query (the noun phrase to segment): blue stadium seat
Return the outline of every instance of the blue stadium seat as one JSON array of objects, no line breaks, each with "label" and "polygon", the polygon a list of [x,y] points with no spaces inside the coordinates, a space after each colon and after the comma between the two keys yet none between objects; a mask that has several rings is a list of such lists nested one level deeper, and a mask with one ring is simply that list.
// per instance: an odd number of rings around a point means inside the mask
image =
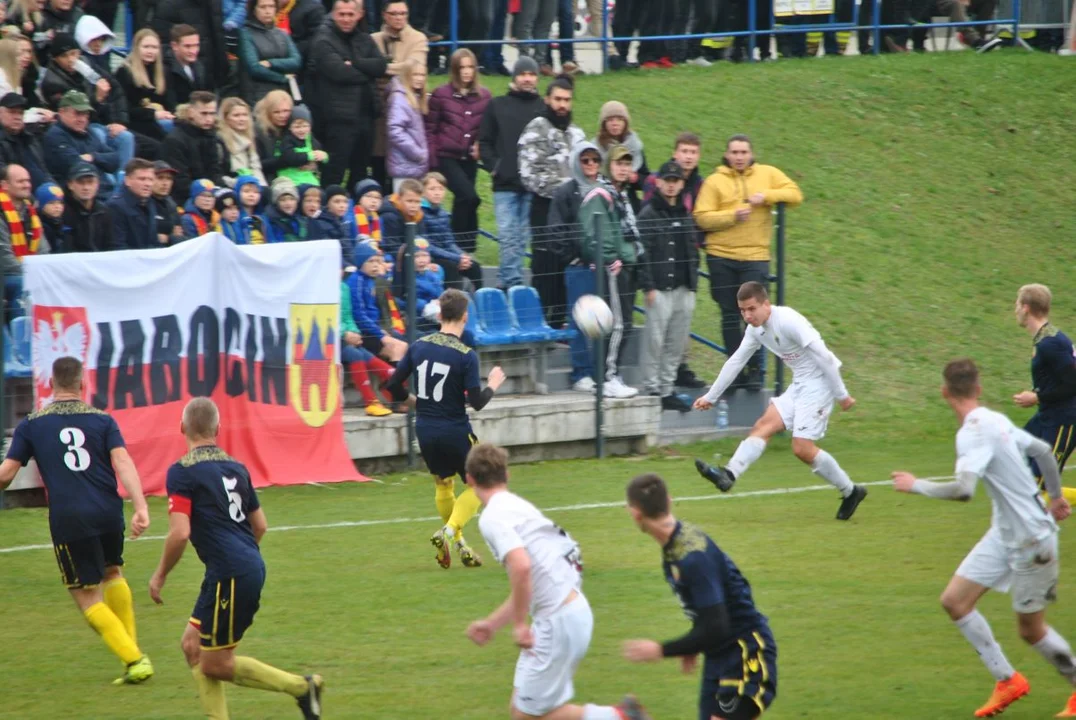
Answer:
[{"label": "blue stadium seat", "polygon": [[475,346],[505,345],[513,343],[514,339],[509,335],[490,332],[484,329],[480,316],[477,304],[474,298],[469,298],[468,319],[465,330],[470,332],[474,339]]},{"label": "blue stadium seat", "polygon": [[539,342],[545,340],[546,336],[543,332],[531,330],[522,330],[517,326],[506,296],[502,290],[494,288],[482,288],[476,294],[476,303],[479,308],[479,323],[486,332],[507,336],[511,338],[508,342],[516,343]]},{"label": "blue stadium seat", "polygon": [[10,325],[10,330],[14,345],[14,352],[15,360],[27,366],[32,366],[32,354],[31,343],[32,335],[31,330],[32,328],[30,320],[25,316],[20,316],[11,320]]},{"label": "blue stadium seat", "polygon": [[540,298],[535,288],[528,286],[516,286],[509,289],[508,298],[515,325],[523,332],[537,334],[539,339],[551,341],[567,341],[573,338],[578,332],[573,329],[553,330],[545,320]]},{"label": "blue stadium seat", "polygon": [[15,358],[14,351],[14,342],[7,328],[5,326],[2,330],[4,373],[5,378],[26,378],[31,377],[32,371],[30,367],[20,362]]}]

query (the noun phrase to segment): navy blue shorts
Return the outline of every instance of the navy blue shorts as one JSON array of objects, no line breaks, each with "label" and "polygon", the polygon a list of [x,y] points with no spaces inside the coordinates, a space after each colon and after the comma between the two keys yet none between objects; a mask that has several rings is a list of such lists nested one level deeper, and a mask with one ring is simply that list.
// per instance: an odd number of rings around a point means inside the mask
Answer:
[{"label": "navy blue shorts", "polygon": [[104,578],[105,567],[124,565],[123,557],[124,539],[123,531],[110,533],[106,533],[64,543],[54,543],[54,551],[61,573],[62,582],[70,589],[77,589],[94,587],[100,584]]},{"label": "navy blue shorts", "polygon": [[465,480],[465,463],[471,447],[479,442],[468,424],[459,427],[426,424],[415,428],[421,454],[431,474],[440,479],[446,479],[458,475],[461,480]]},{"label": "navy blue shorts", "polygon": [[220,579],[207,576],[203,581],[200,593],[190,619],[190,624],[198,629],[203,650],[216,650],[234,647],[242,638],[245,632],[253,623],[255,615],[259,608],[260,596],[265,578],[265,571],[263,567],[240,576]]},{"label": "navy blue shorts", "polygon": [[707,656],[699,703],[699,720],[710,720],[715,717],[725,720],[755,720],[772,704],[777,692],[777,646],[768,628],[760,628],[744,636],[716,656]]},{"label": "navy blue shorts", "polygon": [[[1024,428],[1028,433],[1050,445],[1059,468],[1063,470],[1068,459],[1076,448],[1076,422],[1060,422],[1044,419],[1041,413],[1036,413],[1028,422]],[[1034,460],[1030,460],[1033,473],[1041,485],[1041,472]]]}]

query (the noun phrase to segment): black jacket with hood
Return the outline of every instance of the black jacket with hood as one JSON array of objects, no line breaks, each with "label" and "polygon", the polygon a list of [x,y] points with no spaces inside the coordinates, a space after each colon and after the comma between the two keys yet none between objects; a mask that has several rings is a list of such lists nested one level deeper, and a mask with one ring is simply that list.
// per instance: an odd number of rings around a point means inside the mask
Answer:
[{"label": "black jacket with hood", "polygon": [[505,95],[494,98],[490,101],[483,115],[479,131],[480,162],[490,174],[494,191],[527,192],[519,177],[518,144],[521,134],[530,121],[541,114],[546,105],[540,94],[510,89]]}]

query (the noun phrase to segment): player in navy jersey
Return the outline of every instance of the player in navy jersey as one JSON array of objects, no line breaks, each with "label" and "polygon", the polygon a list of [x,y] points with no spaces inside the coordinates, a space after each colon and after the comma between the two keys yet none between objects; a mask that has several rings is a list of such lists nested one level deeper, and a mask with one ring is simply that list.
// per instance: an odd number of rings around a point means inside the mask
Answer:
[{"label": "player in navy jersey", "polygon": [[468,403],[476,412],[486,406],[506,377],[498,366],[491,369],[486,389],[481,388],[478,354],[460,339],[466,325],[468,313],[468,296],[461,291],[450,289],[440,296],[440,331],[422,338],[410,347],[386,385],[390,390],[404,383],[414,374],[414,389],[416,397],[416,432],[421,453],[435,481],[435,504],[445,525],[431,537],[439,565],[447,570],[451,564],[450,548],[454,545],[464,567],[481,567],[481,558],[465,541],[461,530],[477,512],[480,502],[472,489],[466,488],[457,499],[455,492],[455,477],[464,480],[466,459],[471,447],[479,441],[471,429],[466,409]]},{"label": "player in navy jersey", "polygon": [[[1031,407],[1038,405],[1038,410],[1025,426],[1026,431],[1050,445],[1059,468],[1063,470],[1067,460],[1076,448],[1076,352],[1070,339],[1048,321],[1052,297],[1049,289],[1044,285],[1032,284],[1021,287],[1018,293],[1015,310],[1018,321],[1033,337],[1033,350],[1031,364],[1033,390],[1020,392],[1012,398],[1019,407]],[[1076,503],[1076,489],[1065,487],[1062,495],[1071,503]],[[1042,473],[1032,460],[1032,470],[1042,489]]]},{"label": "player in navy jersey", "polygon": [[6,458],[0,466],[0,491],[9,486],[20,468],[35,458],[48,495],[50,532],[63,581],[87,621],[127,669],[117,684],[143,682],[153,676],[153,666],[137,645],[133,600],[129,586],[122,574],[125,524],[123,504],[117,490],[117,476],[132,500],[131,538],[138,537],[149,525],[149,516],[137,470],[126,449],[120,430],[112,417],[83,402],[83,365],[76,357],[62,357],[53,362],[50,383],[54,393],[52,403],[22,420],[16,429]]},{"label": "player in navy jersey", "polygon": [[665,482],[656,474],[644,474],[632,480],[627,487],[627,501],[631,515],[640,529],[651,536],[663,547],[663,572],[692,624],[691,630],[682,637],[663,643],[647,640],[632,640],[625,644],[625,658],[635,662],[651,662],[679,656],[684,673],[693,673],[699,653],[704,656],[698,720],[752,720],[760,716],[773,702],[777,689],[777,648],[765,616],[755,607],[750,586],[731,559],[700,529],[677,520],[670,512],[671,501]]},{"label": "player in navy jersey", "polygon": [[235,650],[258,610],[266,570],[258,547],[268,525],[246,468],[215,445],[219,429],[219,410],[209,398],[194,398],[184,408],[182,427],[190,451],[169,469],[166,482],[169,501],[169,529],[159,565],[148,586],[154,602],[162,604],[161,591],[171,570],[176,566],[190,540],[206,569],[200,593],[182,639],[182,648],[194,675],[205,714],[215,720],[228,719],[228,713],[223,681],[250,688],[287,693],[296,699],[306,720],[321,718],[320,699],[323,683],[320,675],[301,676],[277,669],[252,658],[235,655]]}]

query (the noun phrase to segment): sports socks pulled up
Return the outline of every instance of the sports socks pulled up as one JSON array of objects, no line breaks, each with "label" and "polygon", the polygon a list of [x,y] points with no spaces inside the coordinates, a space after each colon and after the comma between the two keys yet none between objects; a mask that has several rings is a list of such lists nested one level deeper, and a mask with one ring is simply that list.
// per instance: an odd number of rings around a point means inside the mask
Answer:
[{"label": "sports socks pulled up", "polygon": [[1016,671],[1009,662],[1000,646],[995,639],[988,623],[978,610],[973,610],[955,622],[957,627],[977,652],[981,659],[996,681],[1002,681],[1011,678]]},{"label": "sports socks pulled up", "polygon": [[84,612],[84,616],[88,623],[101,637],[110,650],[126,665],[130,665],[142,659],[142,654],[137,645],[125,628],[123,623],[112,610],[103,602],[98,602],[87,608]]}]

